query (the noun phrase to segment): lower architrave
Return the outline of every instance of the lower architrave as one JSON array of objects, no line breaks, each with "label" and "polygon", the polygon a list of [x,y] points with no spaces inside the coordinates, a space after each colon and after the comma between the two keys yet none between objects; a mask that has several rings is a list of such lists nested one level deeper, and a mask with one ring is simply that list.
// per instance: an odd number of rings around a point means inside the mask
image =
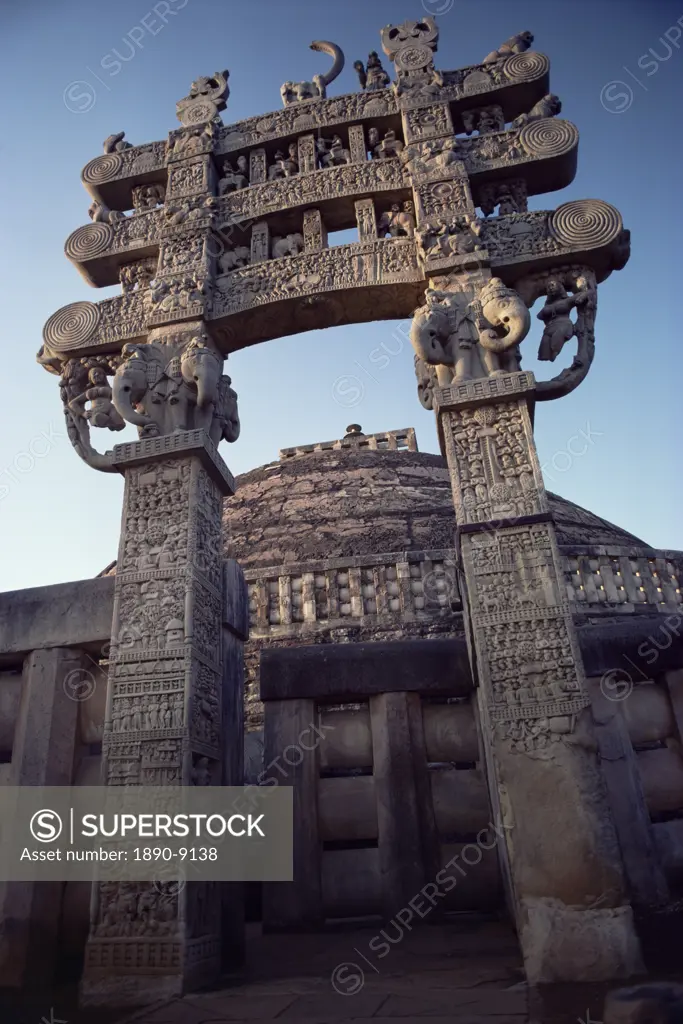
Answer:
[{"label": "lower architrave", "polygon": [[533,439],[532,418],[535,382],[532,373],[518,372],[458,383],[433,390],[440,435],[449,466],[458,526],[458,548],[466,585],[472,658],[478,679],[478,700],[491,786],[495,786],[505,835],[514,902],[528,980],[532,983],[599,980],[632,975],[642,966],[631,908],[626,897],[619,848],[606,794],[577,638],[565,592],[557,543]]},{"label": "lower architrave", "polygon": [[[124,512],[117,568],[103,756],[103,783],[110,786],[208,785],[224,783],[224,744],[238,739],[224,723],[222,657],[225,600],[221,532],[222,498],[235,492],[233,479],[206,433],[199,430],[149,438],[116,447],[113,462],[125,478]],[[217,977],[221,968],[221,901],[217,883],[175,883],[107,882],[94,889],[81,999],[86,1004],[121,1005],[147,1003],[181,993]]]}]

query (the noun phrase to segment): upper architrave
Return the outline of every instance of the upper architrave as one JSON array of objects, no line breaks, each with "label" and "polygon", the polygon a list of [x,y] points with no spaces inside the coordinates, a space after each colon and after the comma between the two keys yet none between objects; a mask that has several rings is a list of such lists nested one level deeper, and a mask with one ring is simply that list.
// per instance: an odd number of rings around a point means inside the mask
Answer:
[{"label": "upper architrave", "polygon": [[[348,123],[361,123],[367,128],[376,127],[382,131],[400,128],[400,112],[407,104],[388,89],[372,92],[352,93],[333,98],[299,104],[219,127],[214,150],[217,157],[236,156],[247,149],[264,145],[273,150],[285,148],[303,132],[337,128]],[[465,132],[461,112],[480,105],[480,100],[501,106],[506,123],[528,110],[548,92],[549,60],[545,55],[529,52],[514,55],[492,63],[443,72],[444,84],[440,101],[449,103],[456,131]],[[92,197],[111,209],[126,210],[132,208],[132,188],[138,184],[165,183],[167,176],[166,158],[167,142],[160,141],[94,157],[84,168],[81,175],[83,183]]]}]

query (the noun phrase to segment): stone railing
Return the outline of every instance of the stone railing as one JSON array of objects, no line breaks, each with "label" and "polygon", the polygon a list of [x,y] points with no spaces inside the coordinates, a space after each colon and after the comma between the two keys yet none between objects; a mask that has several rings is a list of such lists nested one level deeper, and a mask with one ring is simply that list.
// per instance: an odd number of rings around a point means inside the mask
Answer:
[{"label": "stone railing", "polygon": [[461,608],[453,551],[435,551],[395,553],[339,559],[245,571],[249,595],[250,627],[252,636],[292,634],[306,628],[343,626],[355,623],[384,623],[429,621],[451,616],[455,607]]},{"label": "stone railing", "polygon": [[[353,557],[244,571],[249,591],[250,625],[252,636],[295,634],[301,630],[357,624],[434,621],[451,616],[462,608],[454,550],[438,550]],[[598,554],[587,548],[562,551],[568,598],[574,612],[629,614],[637,609],[653,614],[680,611],[682,603],[683,553],[609,552]]]},{"label": "stone railing", "polygon": [[683,602],[681,587],[683,580],[683,552],[654,552],[643,549],[574,548],[570,551],[564,548],[565,576],[568,597],[577,610],[594,612],[603,609],[613,612],[630,613],[637,608],[652,612],[665,612],[680,609]]},{"label": "stone railing", "polygon": [[370,450],[405,451],[418,452],[417,442],[414,428],[406,428],[402,430],[389,431],[367,435],[361,434],[346,437],[332,441],[322,442],[283,449],[279,453],[280,460],[288,459],[296,456],[305,455],[315,452],[349,449],[356,451],[366,448]]}]

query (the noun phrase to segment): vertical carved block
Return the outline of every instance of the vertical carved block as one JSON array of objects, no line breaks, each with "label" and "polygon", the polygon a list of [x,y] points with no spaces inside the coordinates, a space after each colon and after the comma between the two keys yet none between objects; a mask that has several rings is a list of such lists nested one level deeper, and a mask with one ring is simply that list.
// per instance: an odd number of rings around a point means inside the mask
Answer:
[{"label": "vertical carved block", "polygon": [[359,241],[361,242],[377,238],[377,222],[374,201],[371,197],[367,199],[359,200],[355,202],[356,217],[358,228],[358,233]]},{"label": "vertical carved block", "polygon": [[367,147],[365,137],[364,125],[353,125],[349,127],[349,150],[352,163],[367,161]]},{"label": "vertical carved block", "polygon": [[[493,803],[505,829],[508,858],[520,920],[520,938],[529,982],[579,979],[583,963],[597,965],[594,977],[617,977],[638,969],[640,955],[630,907],[627,900],[619,846],[602,775],[578,640],[564,586],[563,569],[533,440],[529,406],[533,399],[533,376],[521,372],[479,379],[435,390],[440,436],[444,440],[459,528],[458,543],[465,579],[478,685],[477,696],[490,784],[498,791]],[[610,893],[609,909],[597,909],[588,902],[594,892]],[[549,909],[551,905],[555,939],[549,938]]]},{"label": "vertical carved block", "polygon": [[319,251],[327,247],[327,232],[324,225],[320,211],[316,209],[304,211],[303,222],[304,252],[311,252]]},{"label": "vertical carved block", "polygon": [[314,171],[317,165],[315,141],[315,136],[311,134],[300,136],[298,140],[298,155],[299,173]]},{"label": "vertical carved block", "polygon": [[267,181],[267,165],[265,149],[259,148],[250,151],[249,158],[249,178],[250,184],[257,184]]},{"label": "vertical carved block", "polygon": [[[125,477],[124,510],[115,589],[107,705],[103,743],[103,774],[108,786],[217,785],[223,781],[222,741],[235,742],[236,737],[226,736],[223,720],[223,624],[225,603],[221,533],[223,496],[234,492],[232,479],[205,432],[197,431],[166,435],[116,447],[115,464]],[[98,886],[88,943],[82,993],[87,1004],[117,1002],[123,977],[127,984],[123,1001],[143,1002],[182,991],[217,975],[220,969],[220,901],[216,883],[198,882],[169,893],[152,883],[110,882]],[[133,984],[129,976],[129,964],[137,964]]]},{"label": "vertical carved block", "polygon": [[253,224],[251,238],[251,258],[250,260],[252,264],[267,261],[270,257],[269,249],[270,245],[269,236],[269,227],[266,221]]},{"label": "vertical carved block", "polygon": [[435,104],[432,106],[411,108],[404,110],[402,116],[405,141],[406,145],[426,139],[455,134],[448,104]]}]

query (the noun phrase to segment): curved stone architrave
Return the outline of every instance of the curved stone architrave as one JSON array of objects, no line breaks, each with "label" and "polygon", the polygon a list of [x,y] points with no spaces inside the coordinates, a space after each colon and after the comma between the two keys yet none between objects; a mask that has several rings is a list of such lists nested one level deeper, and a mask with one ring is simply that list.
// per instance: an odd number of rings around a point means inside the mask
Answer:
[{"label": "curved stone architrave", "polygon": [[418,264],[415,246],[411,239],[389,239],[345,245],[270,261],[238,269],[217,279],[213,310],[214,318],[291,297],[313,296],[345,289],[387,283],[396,284],[421,281],[423,276]]},{"label": "curved stone architrave", "polygon": [[101,305],[85,301],[81,301],[72,303],[57,310],[47,321],[43,330],[43,339],[47,348],[58,353],[66,352],[72,349],[82,349],[97,332],[101,317]]},{"label": "curved stone architrave", "polygon": [[147,144],[128,148],[121,151],[98,156],[85,165],[81,174],[81,180],[91,196],[111,209],[126,210],[132,208],[132,188],[136,185],[152,183],[166,183],[166,141],[157,141]]},{"label": "curved stone architrave", "polygon": [[[331,200],[409,188],[409,184],[398,157],[388,159],[355,163],[298,174],[288,178],[251,186],[231,193],[221,198],[217,205],[217,223],[227,220],[234,223],[244,219],[261,219],[273,212]],[[352,203],[347,216],[348,223],[344,222],[341,226],[348,227],[355,223],[355,215]],[[335,230],[336,224],[330,224],[331,228]]]},{"label": "curved stone architrave", "polygon": [[594,271],[598,282],[604,280],[612,270],[617,268],[623,256],[623,226],[620,214],[614,207],[600,200],[580,200],[563,204],[554,211],[532,211],[482,220],[481,241],[490,254],[491,267],[505,280],[511,282],[526,274],[528,265],[539,271],[569,263],[584,263]]}]

